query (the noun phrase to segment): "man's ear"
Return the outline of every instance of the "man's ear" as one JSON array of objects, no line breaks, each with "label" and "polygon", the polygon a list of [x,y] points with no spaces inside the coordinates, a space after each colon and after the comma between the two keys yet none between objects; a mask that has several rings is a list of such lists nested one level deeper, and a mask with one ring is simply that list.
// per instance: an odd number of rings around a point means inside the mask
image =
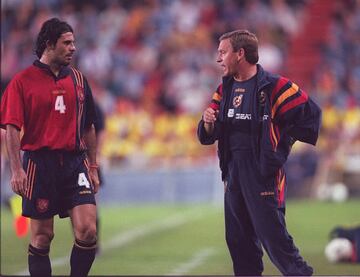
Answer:
[{"label": "man's ear", "polygon": [[240,48],[237,53],[237,57],[239,62],[242,58],[243,56],[244,58],[245,52],[243,48]]},{"label": "man's ear", "polygon": [[51,44],[49,40],[47,40],[46,43],[46,49],[51,50],[55,49],[55,44]]}]

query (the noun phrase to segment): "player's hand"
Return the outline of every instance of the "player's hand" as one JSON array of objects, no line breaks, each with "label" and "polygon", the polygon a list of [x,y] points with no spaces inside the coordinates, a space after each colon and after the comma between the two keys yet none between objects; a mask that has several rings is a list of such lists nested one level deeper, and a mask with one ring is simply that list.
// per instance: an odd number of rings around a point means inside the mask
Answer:
[{"label": "player's hand", "polygon": [[15,193],[22,196],[26,196],[27,188],[27,176],[23,168],[18,168],[20,169],[15,170],[12,172],[12,176],[10,181],[12,189]]},{"label": "player's hand", "polygon": [[202,116],[204,122],[208,124],[213,124],[216,120],[217,112],[213,109],[209,107],[204,111],[203,116],[203,118]]},{"label": "player's hand", "polygon": [[93,185],[94,193],[97,193],[99,189],[100,182],[98,174],[98,168],[94,168],[90,167],[89,172],[89,176],[91,180],[91,182]]}]

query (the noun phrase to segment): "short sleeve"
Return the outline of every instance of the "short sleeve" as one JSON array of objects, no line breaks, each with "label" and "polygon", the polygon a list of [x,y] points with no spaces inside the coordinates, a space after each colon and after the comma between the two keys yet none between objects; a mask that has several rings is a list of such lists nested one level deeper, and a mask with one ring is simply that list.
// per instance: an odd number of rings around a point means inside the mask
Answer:
[{"label": "short sleeve", "polygon": [[24,105],[23,90],[22,85],[18,77],[15,77],[8,85],[1,100],[1,108],[0,127],[6,130],[6,125],[10,124],[13,125],[20,130],[24,123]]}]

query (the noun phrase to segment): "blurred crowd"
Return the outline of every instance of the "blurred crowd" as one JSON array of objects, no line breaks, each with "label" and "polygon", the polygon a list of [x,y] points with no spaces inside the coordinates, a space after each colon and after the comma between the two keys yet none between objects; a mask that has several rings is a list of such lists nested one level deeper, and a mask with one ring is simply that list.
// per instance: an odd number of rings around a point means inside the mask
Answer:
[{"label": "blurred crowd", "polygon": [[325,44],[320,46],[321,64],[314,72],[312,95],[321,105],[323,110],[323,120],[319,146],[320,151],[318,155],[319,161],[314,183],[320,186],[337,183],[345,183],[348,187],[360,192],[360,94],[360,1],[336,1],[329,29],[329,36]]},{"label": "blurred crowd", "polygon": [[[74,27],[77,51],[74,65],[82,71],[90,83],[95,97],[106,116],[105,142],[100,150],[107,165],[153,166],[161,164],[186,165],[213,159],[216,148],[200,146],[195,137],[196,126],[203,110],[208,104],[213,92],[221,80],[221,73],[216,61],[218,39],[221,34],[230,30],[246,28],[256,33],[260,41],[260,62],[266,69],[278,74],[286,74],[286,61],[291,40],[298,34],[307,15],[306,9],[312,0],[106,0],[100,1],[92,0],[3,0],[1,26],[1,86],[2,90],[17,71],[29,65],[35,58],[33,51],[34,40],[42,23],[49,18],[55,16],[67,21]],[[323,134],[319,148],[326,151],[314,155],[313,162],[334,151],[334,145],[345,145],[347,150],[359,152],[360,48],[360,3],[355,0],[343,0],[336,3],[329,30],[331,39],[318,46],[322,57],[320,66],[314,69],[312,86],[308,92],[324,109]],[[299,153],[298,158],[307,151],[300,147],[294,151]],[[295,80],[300,86],[302,80]]]}]

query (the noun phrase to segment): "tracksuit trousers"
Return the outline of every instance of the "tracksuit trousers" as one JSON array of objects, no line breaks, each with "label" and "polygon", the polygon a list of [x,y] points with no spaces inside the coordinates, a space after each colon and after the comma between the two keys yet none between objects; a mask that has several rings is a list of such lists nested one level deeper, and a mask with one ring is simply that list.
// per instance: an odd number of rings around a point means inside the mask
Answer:
[{"label": "tracksuit trousers", "polygon": [[295,245],[291,236],[287,231],[285,221],[285,209],[278,206],[275,178],[264,178],[260,174],[253,156],[250,151],[240,151],[233,154],[228,166],[228,172],[225,182],[225,191],[224,202],[226,241],[233,263],[234,274],[237,276],[247,275],[248,276],[260,276],[264,270],[262,259],[263,253],[261,245],[263,246],[274,265],[278,268],[283,275],[289,276],[309,276],[313,274],[313,269],[304,261]]}]

